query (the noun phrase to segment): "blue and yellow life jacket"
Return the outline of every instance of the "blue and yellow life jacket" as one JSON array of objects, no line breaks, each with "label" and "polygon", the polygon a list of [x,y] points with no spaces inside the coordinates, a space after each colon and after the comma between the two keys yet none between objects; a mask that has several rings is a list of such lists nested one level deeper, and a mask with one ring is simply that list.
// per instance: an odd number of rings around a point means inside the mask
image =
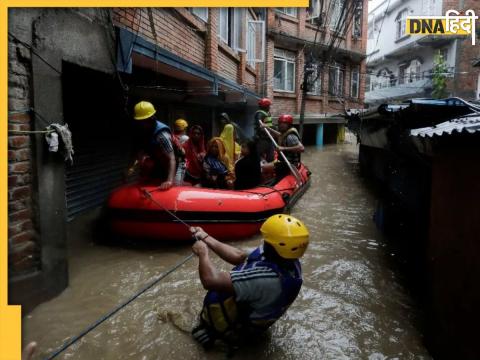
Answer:
[{"label": "blue and yellow life jacket", "polygon": [[301,267],[298,260],[294,260],[294,271],[291,273],[281,268],[277,265],[264,259],[260,248],[258,248],[250,254],[244,263],[235,267],[233,271],[245,270],[257,267],[267,267],[277,273],[281,282],[282,294],[275,307],[260,319],[250,319],[251,309],[249,309],[248,304],[236,303],[233,295],[222,293],[215,291],[209,291],[205,297],[201,317],[204,323],[219,336],[228,336],[228,333],[245,326],[265,330],[281,317],[296,298],[300,290],[302,284]]}]

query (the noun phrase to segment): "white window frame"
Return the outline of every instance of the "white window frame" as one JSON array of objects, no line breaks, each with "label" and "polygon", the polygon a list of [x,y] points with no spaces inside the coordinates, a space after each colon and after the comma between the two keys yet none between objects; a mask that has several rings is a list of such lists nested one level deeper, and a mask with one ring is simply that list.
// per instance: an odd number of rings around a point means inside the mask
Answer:
[{"label": "white window frame", "polygon": [[[359,39],[362,37],[363,29],[363,6],[362,2],[357,2],[354,11],[352,22],[352,36],[357,39]],[[356,20],[358,19],[359,28],[358,30],[358,34],[355,34],[356,26]],[[348,18],[348,13],[347,16]]]},{"label": "white window frame", "polygon": [[284,8],[275,8],[277,12],[282,13],[282,14],[296,18],[297,18],[298,15],[297,8],[293,7],[288,7]]},{"label": "white window frame", "polygon": [[397,40],[402,38],[405,37],[406,33],[406,21],[408,14],[408,9],[403,9],[403,10],[399,12],[395,20],[396,26],[396,38]]},{"label": "white window frame", "polygon": [[[245,52],[246,50],[243,44],[242,44],[242,33],[244,33],[244,25],[242,21],[243,16],[245,9],[241,8],[219,8],[218,35],[221,41],[237,52]],[[244,38],[243,42],[245,42]]]},{"label": "white window frame", "polygon": [[228,34],[229,30],[228,26],[229,14],[229,9],[227,8],[219,8],[218,30],[218,32],[219,39],[228,44]]},{"label": "white window frame", "polygon": [[416,59],[413,59],[410,63],[406,69],[407,81],[409,83],[411,83],[415,81],[420,80],[422,76],[421,67],[422,64],[420,60]]},{"label": "white window frame", "polygon": [[312,20],[318,18],[320,15],[320,0],[309,0],[311,1],[311,5],[310,8],[312,11],[312,13],[307,15],[306,20]]},{"label": "white window frame", "polygon": [[448,58],[449,50],[447,47],[445,48],[440,49],[440,55],[443,57],[443,61],[448,64]]},{"label": "white window frame", "polygon": [[[353,98],[358,99],[360,95],[360,71],[359,66],[354,66],[351,71],[351,75],[350,82],[351,86],[350,87],[350,94],[351,98]],[[356,85],[355,94],[354,91],[354,83]],[[356,78],[355,80],[354,82],[354,78]]]},{"label": "white window frame", "polygon": [[[266,36],[265,31],[265,21],[261,20],[254,20],[251,16],[247,16],[246,33],[246,43],[247,63],[252,64],[265,61],[265,42]],[[260,56],[261,57],[257,58],[257,45],[259,45],[260,51]],[[257,36],[256,32],[259,25],[260,27],[260,36]],[[252,34],[254,39],[253,44],[255,46],[251,47],[251,42],[250,44]],[[261,40],[261,44],[257,44],[257,40]]]},{"label": "white window frame", "polygon": [[[329,95],[334,96],[338,96],[343,97],[345,93],[344,83],[345,81],[345,66],[339,63],[335,63],[329,66],[329,80],[328,78],[329,87],[328,91]],[[332,83],[332,80],[330,75],[332,74],[332,68],[334,68],[335,73],[334,82],[335,80],[334,88],[333,92],[329,90]],[[342,74],[341,78],[341,82],[340,79],[340,73]],[[338,90],[341,89],[341,91]]]},{"label": "white window frame", "polygon": [[[275,79],[277,74],[274,74],[274,91],[278,92],[295,93],[296,77],[296,57],[294,52],[289,51],[281,49],[275,48],[274,51],[274,70],[275,68],[275,62],[282,62],[282,73],[284,74],[283,81],[283,88],[277,88]],[[292,89],[287,89],[287,83],[288,75],[290,75],[288,71],[288,64],[293,64],[292,87]]]},{"label": "white window frame", "polygon": [[[314,91],[308,91],[307,94],[312,95],[321,95],[322,89],[322,69],[321,65],[317,63],[318,64],[312,64],[314,68],[314,70],[311,75],[310,73],[309,79],[310,78],[316,79],[312,86],[313,90]],[[319,73],[320,70],[320,75]]]},{"label": "white window frame", "polygon": [[192,7],[194,8],[190,8],[190,12],[205,22],[208,22],[208,8],[206,7]]},{"label": "white window frame", "polygon": [[[330,15],[329,13],[330,19],[330,30],[334,32],[337,28],[337,24],[340,20],[342,12],[343,7],[345,3],[345,0],[331,0],[333,4],[332,7]],[[347,13],[345,17],[344,15],[343,23],[337,33],[341,34],[345,32],[345,20],[348,16],[348,14]]]}]

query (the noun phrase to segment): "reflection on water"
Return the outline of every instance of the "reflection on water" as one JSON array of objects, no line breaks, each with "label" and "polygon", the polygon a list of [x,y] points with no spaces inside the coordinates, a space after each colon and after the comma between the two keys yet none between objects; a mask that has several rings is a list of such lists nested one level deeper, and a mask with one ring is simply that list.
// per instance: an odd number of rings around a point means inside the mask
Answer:
[{"label": "reflection on water", "polygon": [[[383,239],[372,222],[374,199],[357,175],[357,147],[350,145],[307,149],[304,159],[313,172],[311,187],[291,213],[303,220],[310,229],[311,243],[303,259],[304,285],[298,298],[284,317],[273,326],[270,332],[262,342],[239,350],[234,357],[245,359],[430,359],[422,343],[422,337],[415,326],[416,308],[398,280]],[[70,228],[70,286],[60,296],[38,307],[24,319],[24,341],[36,340],[39,344],[38,359],[43,358],[69,338],[78,333],[157,276],[189,254],[189,246],[144,248],[94,245],[91,240],[91,229],[84,223],[89,219],[80,219]],[[192,339],[189,334],[201,305],[204,292],[197,275],[197,262],[196,257],[97,328],[63,353],[59,358],[68,359],[225,359],[225,351],[220,347],[206,354]],[[259,241],[259,236],[235,243],[240,247],[253,248]],[[218,266],[228,269],[222,262],[216,261]]]}]

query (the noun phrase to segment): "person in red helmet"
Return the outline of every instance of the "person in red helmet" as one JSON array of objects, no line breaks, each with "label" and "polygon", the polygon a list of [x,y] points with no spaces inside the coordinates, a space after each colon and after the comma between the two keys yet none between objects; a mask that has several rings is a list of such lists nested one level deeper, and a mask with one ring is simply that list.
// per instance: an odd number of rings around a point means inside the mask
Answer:
[{"label": "person in red helmet", "polygon": [[254,118],[255,123],[254,123],[256,131],[255,132],[255,140],[257,148],[257,152],[260,157],[264,159],[268,162],[272,162],[274,159],[274,147],[272,143],[266,134],[264,130],[260,128],[260,120],[266,127],[271,128],[273,127],[272,117],[270,113],[271,100],[267,98],[262,98],[258,103],[259,108],[256,112]]},{"label": "person in red helmet", "polygon": [[[304,147],[300,140],[300,136],[293,124],[293,116],[286,114],[279,116],[278,123],[278,131],[266,126],[262,126],[278,139],[278,150],[283,152],[288,161],[294,166],[298,168],[301,161],[301,154],[304,150]],[[279,160],[275,164],[276,179],[280,179],[287,175],[290,171],[287,165],[280,156]]]}]

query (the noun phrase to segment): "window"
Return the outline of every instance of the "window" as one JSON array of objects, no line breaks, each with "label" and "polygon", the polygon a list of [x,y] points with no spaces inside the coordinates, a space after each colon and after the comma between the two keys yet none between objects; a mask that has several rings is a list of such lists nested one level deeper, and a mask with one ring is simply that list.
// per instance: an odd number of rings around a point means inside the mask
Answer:
[{"label": "window", "polygon": [[310,6],[307,11],[307,20],[312,20],[319,17],[320,15],[320,0],[311,0],[310,2]]},{"label": "window", "polygon": [[362,26],[363,10],[363,6],[361,1],[357,1],[355,5],[354,14],[353,12],[352,29],[352,36],[355,38],[361,38],[362,34]]},{"label": "window", "polygon": [[415,59],[411,61],[409,65],[406,69],[406,82],[410,82],[410,83],[421,79],[421,62],[417,59]]},{"label": "window", "polygon": [[408,10],[406,9],[405,9],[398,14],[396,20],[396,39],[400,39],[406,35],[406,19],[408,14]]},{"label": "window", "polygon": [[220,39],[226,43],[228,43],[229,39],[229,9],[227,8],[220,8],[219,11],[218,33]]},{"label": "window", "polygon": [[255,63],[260,62],[264,62],[265,58],[265,41],[266,37],[265,32],[265,22],[262,20],[255,20],[252,15],[248,12],[247,22],[246,41],[246,45],[247,63],[251,66],[255,66]]},{"label": "window", "polygon": [[295,53],[293,52],[275,48],[274,51],[274,90],[290,92],[294,92],[295,88]]},{"label": "window", "polygon": [[332,2],[332,8],[329,15],[331,16],[330,21],[330,26],[331,30],[341,33],[345,32],[345,21],[346,17],[344,13],[345,1],[346,0],[331,0]]},{"label": "window", "polygon": [[190,8],[190,11],[195,15],[201,19],[206,22],[208,21],[208,8],[202,8],[196,7],[194,8]]},{"label": "window", "polygon": [[243,31],[242,21],[244,9],[240,8],[220,8],[219,11],[218,34],[221,40],[229,46],[236,51],[242,50],[242,29]]},{"label": "window", "polygon": [[353,98],[357,98],[359,97],[360,77],[359,67],[353,67],[351,73],[351,87],[350,96]]},{"label": "window", "polygon": [[343,64],[337,63],[332,64],[334,65],[330,65],[329,74],[329,82],[328,80],[329,93],[330,95],[343,96],[344,92],[344,68]]},{"label": "window", "polygon": [[254,20],[252,16],[248,13],[247,27],[246,42],[247,60],[247,64],[253,67],[255,66],[255,60],[254,62],[256,51],[256,41],[257,33],[255,25],[255,24],[251,22]]},{"label": "window", "polygon": [[374,80],[374,83],[372,84],[373,90],[391,87],[395,84],[395,80],[392,73],[388,68],[384,68],[378,72]]},{"label": "window", "polygon": [[289,8],[276,8],[276,11],[280,12],[280,13],[294,17],[297,17],[297,8],[291,7]]},{"label": "window", "polygon": [[307,81],[308,90],[310,90],[306,93],[313,95],[321,95],[322,91],[321,89],[322,79],[322,68],[320,64],[312,64],[313,69],[314,69],[312,73],[308,76]]},{"label": "window", "polygon": [[448,62],[448,48],[444,48],[440,50],[440,54],[443,58],[444,62]]}]

